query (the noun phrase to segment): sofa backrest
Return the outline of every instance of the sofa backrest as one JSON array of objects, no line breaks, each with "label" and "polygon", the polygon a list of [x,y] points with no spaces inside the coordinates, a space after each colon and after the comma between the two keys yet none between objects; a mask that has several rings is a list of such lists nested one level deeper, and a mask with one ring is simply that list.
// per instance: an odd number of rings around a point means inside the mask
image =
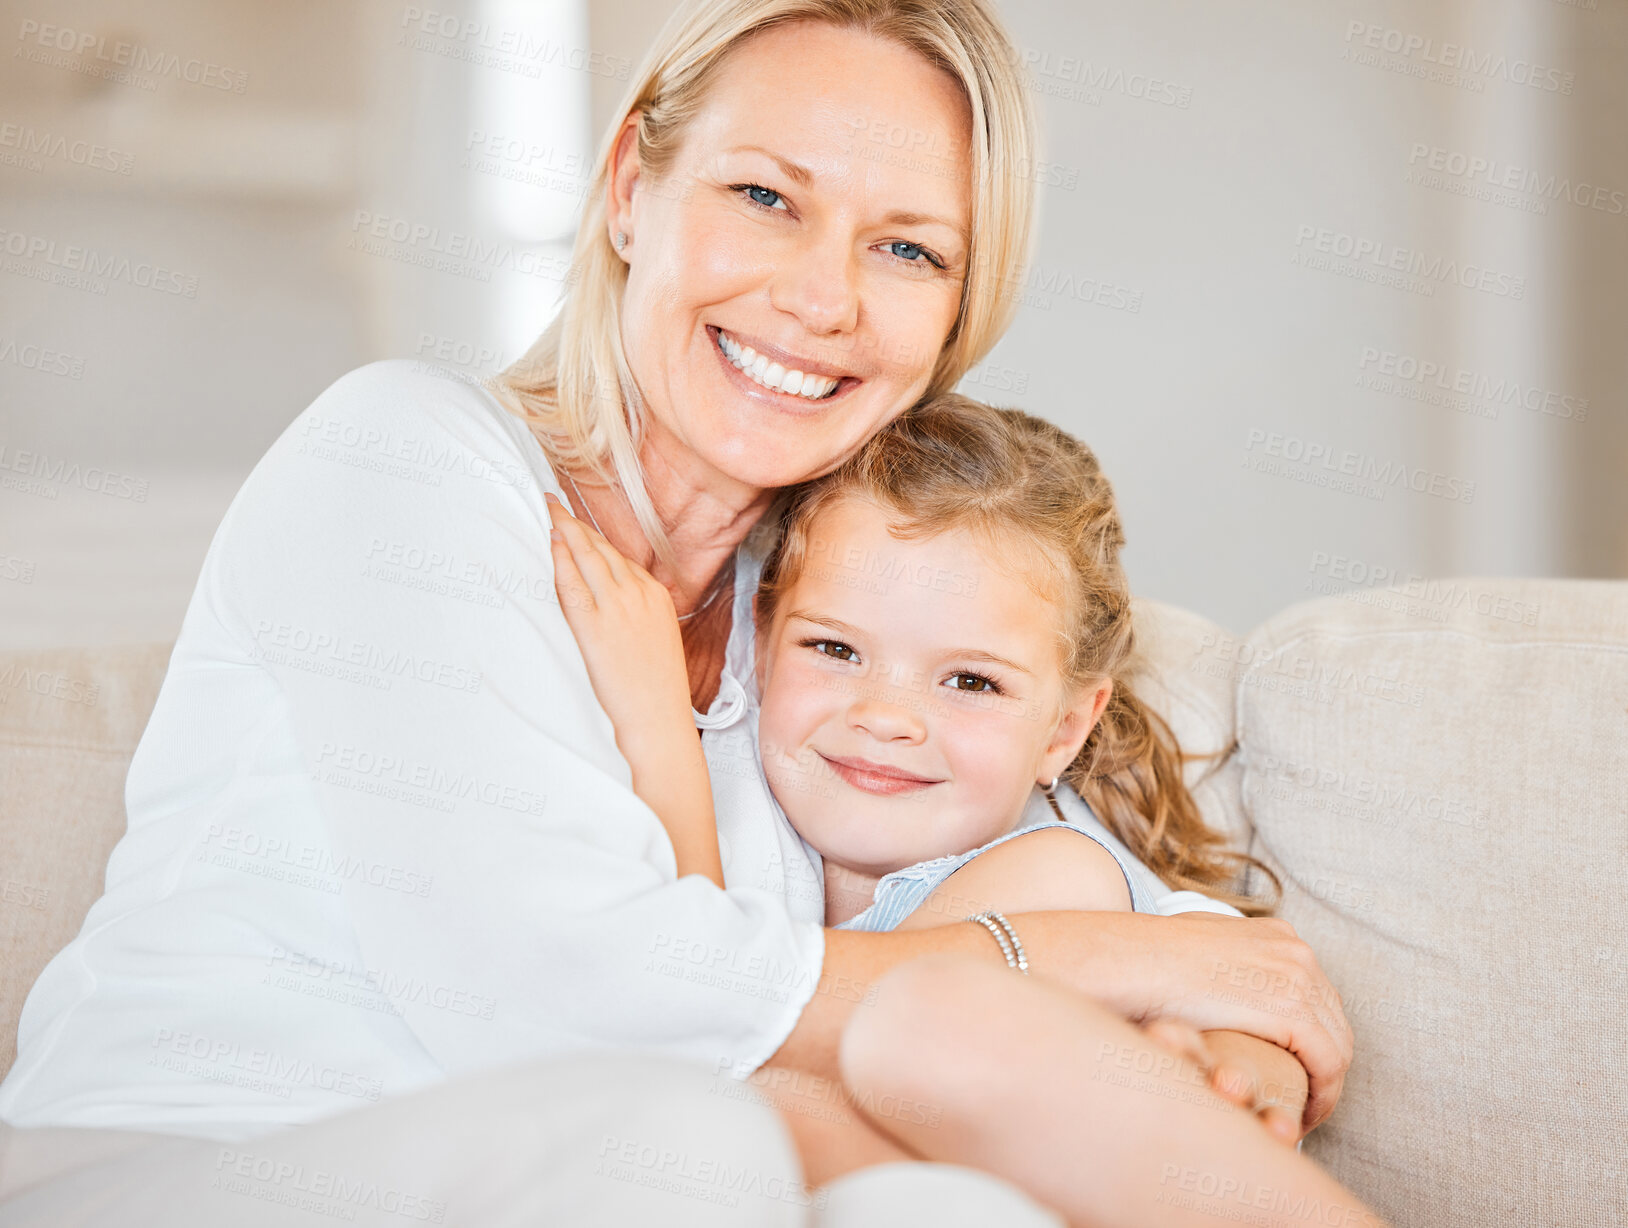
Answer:
[{"label": "sofa backrest", "polygon": [[1358,1043],[1343,1101],[1305,1149],[1394,1223],[1440,1226],[1628,1223],[1628,1128],[1622,1060],[1628,1053],[1628,900],[1622,881],[1628,869],[1628,582],[1460,580],[1350,593],[1293,607],[1219,653],[1237,674],[1237,772],[1262,854],[1286,880],[1282,913],[1311,945],[1341,994]]},{"label": "sofa backrest", "polygon": [[0,1078],[14,1061],[18,1017],[29,989],[52,956],[77,934],[87,911],[102,891],[108,857],[125,829],[124,784],[129,762],[152,709],[169,658],[170,645],[0,654]]}]

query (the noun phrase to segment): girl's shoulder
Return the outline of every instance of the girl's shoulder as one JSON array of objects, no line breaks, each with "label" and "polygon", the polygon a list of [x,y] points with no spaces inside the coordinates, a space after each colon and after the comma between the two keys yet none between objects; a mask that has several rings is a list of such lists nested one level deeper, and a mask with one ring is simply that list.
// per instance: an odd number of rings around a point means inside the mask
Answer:
[{"label": "girl's shoulder", "polygon": [[923,928],[955,922],[989,909],[1014,912],[1053,909],[1126,909],[1151,912],[1150,901],[1138,889],[1116,852],[1087,829],[1050,817],[1029,822],[977,848],[923,862],[886,875],[878,883],[871,906],[838,928],[868,930]]},{"label": "girl's shoulder", "polygon": [[1026,825],[956,859],[925,902],[929,910],[969,915],[990,909],[1013,912],[1063,910],[1132,910],[1135,902],[1129,876],[1112,851],[1085,830],[1063,821],[1055,820]]}]

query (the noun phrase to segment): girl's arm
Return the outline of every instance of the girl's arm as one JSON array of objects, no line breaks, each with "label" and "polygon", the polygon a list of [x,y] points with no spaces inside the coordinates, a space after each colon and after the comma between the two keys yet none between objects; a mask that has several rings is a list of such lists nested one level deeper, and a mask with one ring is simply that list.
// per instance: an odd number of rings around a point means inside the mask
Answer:
[{"label": "girl's arm", "polygon": [[557,590],[564,615],[579,645],[597,698],[613,723],[617,744],[630,767],[634,792],[658,815],[672,842],[679,877],[700,873],[722,888],[724,884],[709,775],[699,736],[693,720],[682,638],[669,592],[643,568],[625,558],[599,534],[576,520],[559,500],[550,495],[551,543]]},{"label": "girl's arm", "polygon": [[[882,979],[873,1006],[856,1011],[841,1043],[841,1070],[863,1113],[896,1143],[930,1160],[967,1165],[1003,1176],[1073,1223],[1118,1228],[1211,1228],[1219,1222],[1318,1223],[1383,1228],[1381,1218],[1308,1160],[1275,1144],[1245,1116],[1205,1090],[1197,1070],[1106,1009],[1041,978],[1017,976],[989,962],[940,957],[915,961]],[[928,1111],[883,1111],[908,1104]]]}]

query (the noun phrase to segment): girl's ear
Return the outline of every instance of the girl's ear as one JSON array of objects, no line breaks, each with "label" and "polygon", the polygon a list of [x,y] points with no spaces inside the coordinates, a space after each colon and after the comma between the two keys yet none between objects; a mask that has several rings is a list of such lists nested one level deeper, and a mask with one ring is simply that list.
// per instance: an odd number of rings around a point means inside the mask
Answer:
[{"label": "girl's ear", "polygon": [[1113,690],[1113,679],[1103,679],[1097,686],[1080,690],[1064,713],[1040,763],[1038,785],[1048,786],[1054,778],[1062,775],[1078,755],[1105,710]]}]

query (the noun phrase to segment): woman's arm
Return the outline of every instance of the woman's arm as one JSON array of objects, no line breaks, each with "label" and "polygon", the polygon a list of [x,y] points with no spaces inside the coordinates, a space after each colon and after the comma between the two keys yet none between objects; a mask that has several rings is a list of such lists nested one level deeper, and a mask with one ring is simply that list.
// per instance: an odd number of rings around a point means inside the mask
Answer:
[{"label": "woman's arm", "polygon": [[[299,913],[249,913],[225,892],[220,906],[256,922],[224,928],[247,981],[291,963],[386,1011],[324,998],[346,1060],[401,1081],[593,1047],[659,1052],[716,1067],[757,1068],[784,1042],[820,976],[824,930],[794,918],[778,891],[719,888],[699,874],[675,879],[671,837],[638,795],[556,595],[544,492],[556,484],[528,429],[475,387],[395,361],[352,372],[319,397],[256,467],[215,537],[165,683],[174,750],[160,762],[147,754],[141,810],[176,829],[235,824],[334,871],[338,893],[318,910],[306,890],[284,892],[274,906]],[[231,734],[207,760],[197,749],[207,712],[231,713]],[[289,997],[270,984],[254,992]]]},{"label": "woman's arm", "polygon": [[659,817],[672,840],[678,875],[701,874],[721,888],[724,883],[710,780],[703,750],[691,715],[690,692],[682,641],[670,593],[642,567],[627,559],[598,532],[576,520],[555,496],[546,495],[552,520],[551,547],[561,608],[581,651],[597,698],[611,719],[618,745],[630,767],[634,791]]},{"label": "woman's arm", "polygon": [[[1128,911],[1130,898],[1124,870],[1107,849],[1090,838],[1061,828],[1046,828],[1013,838],[980,855],[948,877],[898,928],[917,929],[939,926],[991,909],[1007,913],[1058,909]],[[1291,1146],[1299,1139],[1308,1090],[1307,1073],[1293,1054],[1269,1041],[1236,1030],[1222,1029],[1195,1034],[1211,1091],[1256,1115],[1274,1136]]]},{"label": "woman's arm", "polygon": [[[1305,1115],[1307,1130],[1324,1120],[1337,1101],[1352,1054],[1352,1036],[1338,997],[1309,949],[1286,922],[1269,918],[1241,919],[1198,913],[1165,918],[1136,913],[1063,911],[1009,915],[1024,943],[1033,975],[1072,988],[1134,1023],[1172,1017],[1201,1030],[1228,1029],[1248,1033],[1293,1052],[1307,1072],[1311,1090]],[[827,929],[824,964],[817,987],[792,1031],[770,1062],[833,1078],[840,1077],[838,1053],[842,1031],[859,1003],[874,999],[879,979],[897,965],[931,953],[959,951],[1004,970],[1004,959],[987,931],[975,923],[962,922],[929,929],[875,934]]]},{"label": "woman's arm", "polygon": [[[951,924],[992,908],[1008,914],[1039,910],[1127,911],[1130,902],[1124,872],[1109,851],[1088,837],[1059,828],[1046,828],[1013,838],[984,853],[951,874],[897,929],[922,930]],[[1206,1031],[1203,1039],[1212,1090],[1258,1116],[1275,1136],[1290,1144],[1299,1139],[1308,1090],[1307,1073],[1292,1053],[1272,1042],[1231,1028]]]}]

